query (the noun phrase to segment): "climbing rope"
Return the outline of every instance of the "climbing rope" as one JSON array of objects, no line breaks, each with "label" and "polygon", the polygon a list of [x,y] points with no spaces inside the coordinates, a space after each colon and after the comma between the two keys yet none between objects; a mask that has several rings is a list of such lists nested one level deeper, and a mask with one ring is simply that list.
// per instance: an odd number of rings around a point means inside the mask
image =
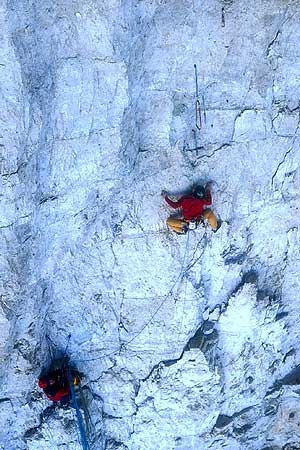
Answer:
[{"label": "climbing rope", "polygon": [[86,434],[84,426],[83,419],[78,403],[76,396],[74,387],[72,374],[69,366],[67,366],[67,374],[70,387],[72,402],[74,407],[76,411],[77,420],[80,433],[81,441],[82,446],[83,450],[90,450],[90,447],[88,443]]},{"label": "climbing rope", "polygon": [[48,349],[50,356],[51,360],[56,359],[59,357],[63,359],[66,358],[69,344],[70,342],[71,337],[71,333],[69,333],[67,337],[67,340],[65,345],[65,349],[62,351],[60,351],[58,346],[57,345],[47,333],[46,336],[46,340],[48,344]]},{"label": "climbing rope", "polygon": [[133,338],[126,342],[125,347],[127,346],[135,340],[144,330],[151,322],[153,319],[157,314],[162,307],[166,300],[173,292],[178,282],[180,282],[182,278],[184,270],[185,261],[187,254],[188,250],[189,238],[189,234],[191,233],[187,233],[187,237],[184,255],[182,260],[180,272],[177,278],[169,291],[164,297],[162,301],[153,313],[150,318],[139,331]]},{"label": "climbing rope", "polygon": [[94,435],[96,435],[96,428],[89,411],[87,402],[85,397],[80,382],[78,386],[79,390],[79,396],[82,408],[84,412],[84,416],[87,434],[88,434],[89,438]]},{"label": "climbing rope", "polygon": [[184,253],[179,274],[169,291],[163,298],[161,302],[152,314],[150,318],[136,334],[130,339],[126,342],[121,344],[119,348],[106,354],[97,357],[86,359],[76,359],[77,362],[88,362],[102,359],[113,355],[118,353],[121,348],[125,348],[129,345],[141,335],[143,331],[147,328],[164,304],[165,302],[173,292],[176,286],[181,280],[185,271],[185,264],[189,246],[189,237],[190,233],[188,231]]}]

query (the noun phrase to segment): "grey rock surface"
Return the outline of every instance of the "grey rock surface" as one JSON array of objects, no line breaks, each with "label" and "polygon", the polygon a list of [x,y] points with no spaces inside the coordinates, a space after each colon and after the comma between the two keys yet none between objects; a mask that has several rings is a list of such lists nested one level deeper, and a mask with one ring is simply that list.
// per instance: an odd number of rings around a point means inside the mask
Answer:
[{"label": "grey rock surface", "polygon": [[[40,373],[54,354],[64,352],[70,335],[67,352],[72,363],[84,374],[81,408],[91,416],[88,433],[91,450],[290,450],[300,448],[299,365],[299,287],[300,256],[299,243],[300,5],[299,1],[274,0],[251,2],[244,0],[59,0],[10,0],[1,2],[0,121],[1,214],[0,219],[0,379],[0,449],[7,450],[81,449],[74,410],[53,407],[36,384]],[[174,195],[189,191],[193,184],[212,181],[213,208],[222,225],[215,234],[206,226],[179,237],[168,230],[164,221],[171,212],[160,195],[163,188]],[[195,64],[197,75],[199,103],[196,103]]]}]

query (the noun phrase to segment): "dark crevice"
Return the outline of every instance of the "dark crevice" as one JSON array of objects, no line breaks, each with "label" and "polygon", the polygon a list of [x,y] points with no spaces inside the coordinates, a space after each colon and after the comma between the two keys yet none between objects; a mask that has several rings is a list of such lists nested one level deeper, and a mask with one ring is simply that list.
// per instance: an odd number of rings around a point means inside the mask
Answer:
[{"label": "dark crevice", "polygon": [[[243,408],[241,411],[237,412],[230,416],[225,414],[219,414],[219,415],[215,424],[215,428],[223,428],[232,422],[235,418],[240,416],[245,413],[253,409],[253,406],[248,406],[250,407]],[[247,428],[248,429],[253,428],[251,427],[254,425],[252,425],[247,424],[243,426]],[[236,428],[235,430],[242,429],[240,428]],[[251,426],[248,428],[247,427]]]},{"label": "dark crevice", "polygon": [[0,226],[0,229],[8,228],[14,225],[16,222],[13,222],[7,225]]},{"label": "dark crevice", "polygon": [[300,450],[300,443],[289,443],[285,444],[282,448],[282,450]]},{"label": "dark crevice", "polygon": [[[196,348],[200,350],[204,353],[211,349],[216,343],[218,339],[218,334],[215,328],[215,322],[207,320],[206,319],[196,331],[194,335],[192,336],[184,347],[182,352],[178,358],[163,360],[156,364],[154,366],[146,377],[141,380],[143,382],[147,381],[152,375],[155,370],[159,370],[162,366],[169,367],[175,364],[180,361],[183,357],[185,352]],[[158,376],[159,379],[159,373]]]},{"label": "dark crevice", "polygon": [[153,367],[147,376],[140,381],[144,382],[147,381],[152,375],[155,370],[159,370],[161,366],[169,367],[175,364],[182,359],[185,350],[183,350],[181,354],[178,358],[173,359],[163,360],[153,366]]},{"label": "dark crevice", "polygon": [[128,447],[120,441],[118,441],[114,439],[108,439],[105,446],[105,450],[128,450]]},{"label": "dark crevice", "polygon": [[214,149],[213,148],[211,153],[207,154],[198,155],[198,151],[200,150],[204,150],[206,148],[203,146],[197,147],[189,149],[185,148],[183,149],[187,152],[196,152],[197,158],[196,162],[197,162],[204,158],[208,158],[209,159],[215,156],[216,153],[223,149],[226,149],[232,145],[231,143],[225,143]]},{"label": "dark crevice", "polygon": [[12,226],[13,226],[18,223],[19,220],[24,219],[25,219],[31,216],[32,215],[31,213],[24,216],[20,216],[22,217],[17,218],[17,220],[7,225],[0,226],[0,229],[4,228],[8,228]]},{"label": "dark crevice", "polygon": [[277,321],[283,319],[283,318],[288,316],[290,314],[286,311],[282,311],[282,312],[277,313],[275,317],[275,321]]},{"label": "dark crevice", "polygon": [[205,353],[207,351],[215,344],[218,338],[218,334],[215,328],[215,322],[207,320],[201,326],[196,332],[189,340],[184,349],[184,352],[193,349],[198,348]]},{"label": "dark crevice", "polygon": [[274,180],[280,168],[285,162],[286,159],[289,154],[293,149],[293,146],[291,146],[286,152],[284,155],[283,159],[281,161],[278,165],[273,175],[272,176],[271,183],[273,187],[274,184]]},{"label": "dark crevice", "polygon": [[294,348],[292,348],[292,349],[288,351],[285,355],[283,359],[283,363],[285,363],[287,358],[296,354],[296,352]]},{"label": "dark crevice", "polygon": [[256,270],[249,270],[243,274],[241,281],[238,284],[229,295],[229,298],[237,294],[240,290],[245,284],[252,284],[257,285],[258,279],[258,274]]},{"label": "dark crevice", "polygon": [[102,418],[105,419],[110,419],[108,420],[117,419],[121,419],[124,417],[120,416],[116,416],[103,412],[102,414]]},{"label": "dark crevice", "polygon": [[41,205],[49,201],[53,201],[57,199],[59,197],[55,195],[51,195],[49,196],[43,197],[39,200],[39,204]]},{"label": "dark crevice", "polygon": [[283,386],[287,386],[287,385],[291,386],[296,385],[300,385],[300,365],[298,365],[291,371],[285,376],[281,379],[275,381],[269,390],[267,391],[266,396],[273,394],[275,392],[280,390]]},{"label": "dark crevice", "polygon": [[236,129],[236,123],[239,118],[246,112],[251,111],[257,112],[259,110],[255,108],[244,107],[246,108],[241,109],[237,115],[236,116],[234,120],[233,127],[232,131],[231,142],[234,142],[234,137]]},{"label": "dark crevice", "polygon": [[282,450],[277,446],[266,446],[268,447],[264,447],[260,450]]},{"label": "dark crevice", "polygon": [[33,427],[27,430],[24,434],[24,439],[26,440],[34,436],[38,433],[40,436],[38,437],[42,437],[41,433],[39,432],[40,428],[40,426],[35,426],[37,427]]},{"label": "dark crevice", "polygon": [[264,415],[267,416],[273,416],[277,413],[279,405],[279,403],[277,399],[270,399],[266,404],[264,408]]},{"label": "dark crevice", "polygon": [[20,164],[19,165],[15,171],[13,172],[1,174],[2,177],[9,177],[15,175],[17,175],[19,173],[20,169],[26,166],[28,164],[24,162]]},{"label": "dark crevice", "polygon": [[246,249],[242,251],[231,244],[228,250],[227,248],[223,253],[222,256],[224,259],[224,264],[226,265],[237,264],[241,265],[247,258],[247,257],[253,246],[253,244],[250,244]]},{"label": "dark crevice", "polygon": [[0,398],[0,403],[9,402],[11,402],[11,399],[7,397],[3,397],[5,398]]},{"label": "dark crevice", "polygon": [[280,384],[281,382],[281,385],[299,385],[300,383],[300,366],[298,366],[295,368],[279,381]]},{"label": "dark crevice", "polygon": [[247,423],[240,427],[233,427],[233,431],[235,435],[242,436],[248,431],[253,428],[254,424],[255,423],[249,424],[251,423]]},{"label": "dark crevice", "polygon": [[276,33],[274,37],[270,43],[269,44],[267,48],[267,57],[271,56],[270,55],[270,52],[272,48],[272,47],[279,37],[281,33],[281,32],[280,28]]}]

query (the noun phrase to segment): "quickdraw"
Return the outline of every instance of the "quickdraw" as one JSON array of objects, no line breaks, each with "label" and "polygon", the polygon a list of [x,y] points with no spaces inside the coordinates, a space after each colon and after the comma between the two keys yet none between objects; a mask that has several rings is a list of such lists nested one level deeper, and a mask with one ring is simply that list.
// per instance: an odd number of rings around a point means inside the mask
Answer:
[{"label": "quickdraw", "polygon": [[[195,76],[195,96],[196,100],[195,107],[195,124],[197,129],[200,130],[202,129],[202,115],[201,106],[199,98],[198,79],[197,68],[196,64],[194,64]],[[203,111],[204,121],[206,124],[206,113],[205,102],[203,92],[202,94],[202,107]]]}]

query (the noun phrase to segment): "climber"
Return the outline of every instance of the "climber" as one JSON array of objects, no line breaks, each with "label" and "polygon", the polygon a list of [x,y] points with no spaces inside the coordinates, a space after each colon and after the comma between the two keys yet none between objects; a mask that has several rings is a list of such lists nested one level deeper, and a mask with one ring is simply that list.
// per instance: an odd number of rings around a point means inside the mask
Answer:
[{"label": "climber", "polygon": [[[53,402],[58,403],[62,406],[68,404],[71,396],[70,385],[68,379],[68,365],[66,364],[56,367],[52,364],[49,370],[45,373],[40,376],[38,383],[39,387],[43,389],[47,397]],[[80,379],[79,375],[76,371],[72,369],[71,374],[73,381],[74,387],[78,384]]]},{"label": "climber", "polygon": [[185,195],[174,201],[170,199],[166,191],[162,191],[161,193],[168,205],[174,209],[181,209],[181,213],[180,217],[176,216],[169,217],[167,220],[167,225],[174,231],[179,234],[185,234],[190,229],[196,228],[197,224],[202,222],[207,221],[213,231],[217,231],[219,227],[215,214],[207,207],[212,205],[212,202],[209,182],[205,187],[201,186],[197,186],[193,188],[192,193]]}]

